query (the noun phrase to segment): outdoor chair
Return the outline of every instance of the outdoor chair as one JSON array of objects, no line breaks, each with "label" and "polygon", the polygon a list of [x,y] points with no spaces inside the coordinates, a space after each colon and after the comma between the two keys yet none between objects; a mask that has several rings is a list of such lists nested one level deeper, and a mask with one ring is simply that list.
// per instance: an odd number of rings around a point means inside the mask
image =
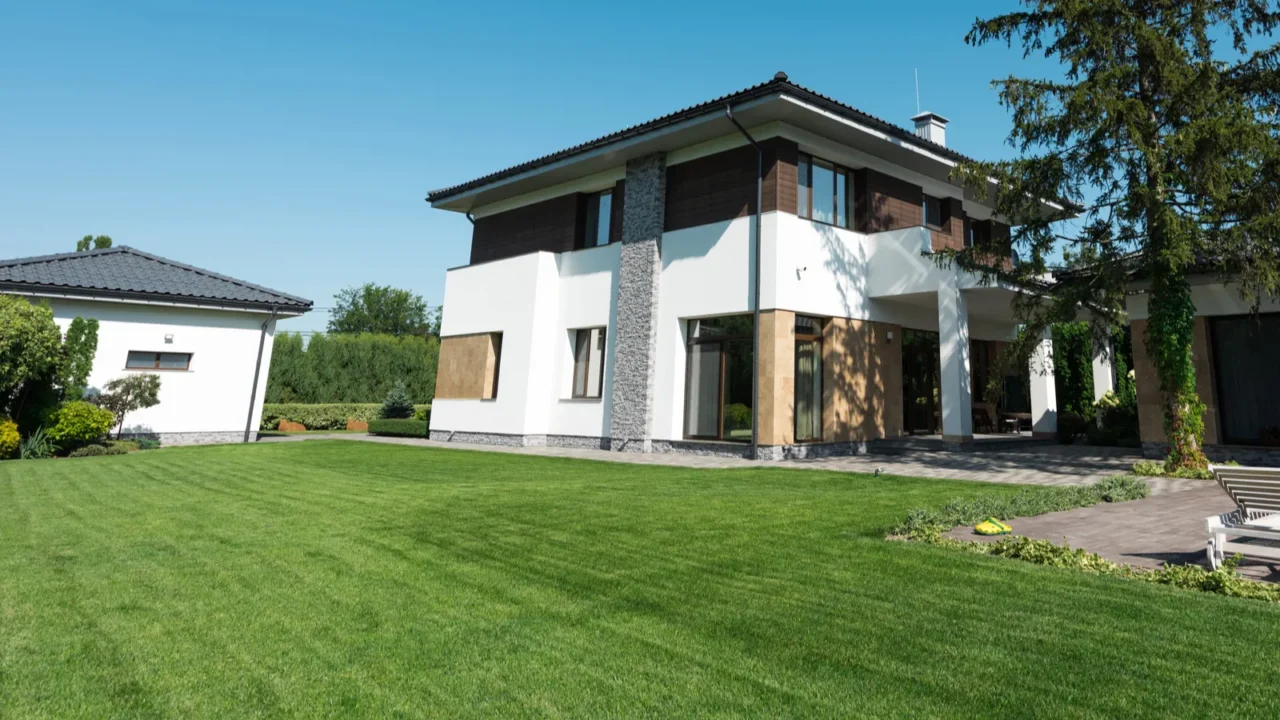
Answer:
[{"label": "outdoor chair", "polygon": [[1237,553],[1253,558],[1280,563],[1280,468],[1270,468],[1212,465],[1209,468],[1218,483],[1238,506],[1235,511],[1207,518],[1208,544],[1207,552],[1211,566],[1216,570],[1226,558]]}]

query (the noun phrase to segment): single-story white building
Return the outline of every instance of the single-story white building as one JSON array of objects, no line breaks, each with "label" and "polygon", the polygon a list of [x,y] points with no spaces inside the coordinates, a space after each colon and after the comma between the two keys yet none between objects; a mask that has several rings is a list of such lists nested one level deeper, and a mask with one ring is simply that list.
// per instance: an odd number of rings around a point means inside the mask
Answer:
[{"label": "single-story white building", "polygon": [[99,389],[111,380],[134,372],[156,373],[161,376],[160,404],[126,416],[125,435],[157,437],[166,445],[236,442],[256,440],[277,319],[302,315],[313,307],[311,301],[122,246],[106,249],[0,261],[0,293],[24,296],[50,306],[63,332],[76,316],[99,320],[98,345],[88,385]]}]

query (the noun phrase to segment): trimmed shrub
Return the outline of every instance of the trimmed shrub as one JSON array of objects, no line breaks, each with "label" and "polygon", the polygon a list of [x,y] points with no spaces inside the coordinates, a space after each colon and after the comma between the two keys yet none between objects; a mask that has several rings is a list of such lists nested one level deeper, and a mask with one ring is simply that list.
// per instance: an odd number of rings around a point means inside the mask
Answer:
[{"label": "trimmed shrub", "polygon": [[742,403],[734,403],[724,407],[724,421],[726,426],[725,430],[741,430],[750,428],[752,411],[750,407]]},{"label": "trimmed shrub", "polygon": [[135,452],[142,449],[139,441],[131,440],[109,440],[104,443],[107,447],[112,448],[118,447],[127,452]]},{"label": "trimmed shrub", "polygon": [[984,496],[971,499],[957,499],[939,508],[919,508],[911,511],[904,523],[893,530],[892,534],[915,539],[924,539],[940,535],[954,527],[975,524],[989,517],[1005,520],[1094,505],[1101,502],[1120,502],[1148,497],[1150,490],[1145,481],[1131,476],[1115,476],[1087,486],[1039,486],[1025,489],[1011,496]]},{"label": "trimmed shrub", "polygon": [[428,422],[411,419],[377,419],[369,421],[369,433],[375,435],[411,437],[426,437],[428,433]]},{"label": "trimmed shrub", "polygon": [[17,424],[12,420],[5,416],[0,416],[0,459],[8,458],[13,456],[17,453],[21,440]]},{"label": "trimmed shrub", "polygon": [[[380,403],[284,404],[264,404],[260,429],[265,431],[276,430],[281,419],[299,423],[311,430],[330,430],[345,429],[349,419],[367,422],[379,418],[382,407]],[[428,412],[431,405],[417,405],[414,410],[423,409]]]},{"label": "trimmed shrub", "polygon": [[140,438],[133,441],[137,444],[139,450],[144,451],[157,449],[161,447],[161,442],[159,439],[151,438]]},{"label": "trimmed shrub", "polygon": [[113,455],[125,455],[128,451],[123,447],[114,445],[110,446],[98,444],[91,444],[79,448],[71,452],[68,456],[73,458],[80,457],[106,456]]},{"label": "trimmed shrub", "polygon": [[1058,440],[1064,444],[1073,444],[1078,437],[1085,434],[1090,425],[1086,418],[1074,412],[1065,411],[1058,413]]},{"label": "trimmed shrub", "polygon": [[115,415],[110,411],[84,401],[73,401],[62,404],[51,417],[53,424],[48,430],[48,436],[64,450],[68,450],[104,437],[110,430],[115,420]]},{"label": "trimmed shrub", "polygon": [[412,418],[414,411],[412,400],[403,381],[397,381],[394,386],[384,399],[381,410],[381,417],[385,419],[407,419]]},{"label": "trimmed shrub", "polygon": [[412,419],[424,421],[429,423],[431,414],[431,406],[429,405],[416,406]]}]

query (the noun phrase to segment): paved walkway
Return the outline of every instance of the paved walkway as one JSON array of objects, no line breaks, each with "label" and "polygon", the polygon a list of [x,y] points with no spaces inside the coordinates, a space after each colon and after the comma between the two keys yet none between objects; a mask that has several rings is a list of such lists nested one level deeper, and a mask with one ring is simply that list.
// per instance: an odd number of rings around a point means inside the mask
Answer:
[{"label": "paved walkway", "polygon": [[[557,447],[509,447],[433,441],[427,439],[382,437],[353,434],[306,434],[263,438],[260,442],[287,442],[320,439],[378,442],[450,449],[471,450],[642,464],[700,468],[739,468],[767,466],[867,473],[880,472],[893,475],[1041,485],[1084,485],[1125,472],[1141,457],[1130,449],[1051,445],[1038,445],[1021,448],[959,452],[912,452],[900,455],[865,455],[767,463],[738,458],[669,453],[644,454]],[[1153,494],[1157,495],[1198,487],[1200,481],[1161,478],[1152,480]]]},{"label": "paved walkway", "polygon": [[[1015,534],[1084,548],[1113,561],[1143,567],[1157,568],[1166,563],[1207,565],[1205,520],[1210,516],[1234,510],[1234,504],[1213,481],[1193,481],[1197,485],[1183,492],[1169,493],[1136,501],[1099,505],[1009,521]],[[1246,561],[1239,569],[1244,576],[1280,582],[1280,566]],[[948,535],[957,539],[991,541],[996,539],[974,534],[970,527],[953,529]]]}]

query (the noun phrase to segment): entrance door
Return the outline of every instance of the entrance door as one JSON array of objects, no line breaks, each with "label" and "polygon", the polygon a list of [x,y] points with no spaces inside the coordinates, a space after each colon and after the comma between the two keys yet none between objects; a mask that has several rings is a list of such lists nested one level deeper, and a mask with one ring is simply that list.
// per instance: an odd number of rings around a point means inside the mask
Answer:
[{"label": "entrance door", "polygon": [[904,329],[902,344],[903,382],[903,414],[904,430],[906,434],[938,434],[940,419],[940,341],[938,332]]}]

